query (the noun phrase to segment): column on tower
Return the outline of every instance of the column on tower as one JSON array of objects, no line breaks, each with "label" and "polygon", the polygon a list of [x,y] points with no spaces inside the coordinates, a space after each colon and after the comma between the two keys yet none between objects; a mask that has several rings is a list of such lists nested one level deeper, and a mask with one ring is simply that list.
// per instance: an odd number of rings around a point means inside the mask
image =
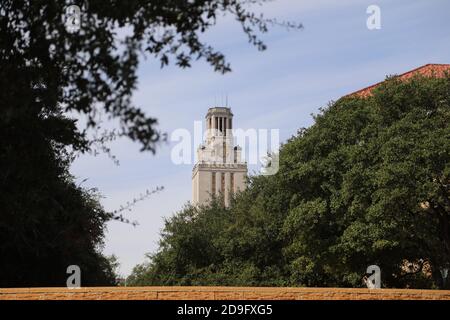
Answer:
[{"label": "column on tower", "polygon": [[198,172],[196,176],[196,177],[192,179],[192,199],[194,203],[198,203],[199,199],[198,194]]},{"label": "column on tower", "polygon": [[226,133],[227,127],[227,118],[226,117],[222,118],[224,119],[224,123],[223,128],[224,128],[223,133],[224,131],[224,136],[226,136],[227,131]]},{"label": "column on tower", "polygon": [[230,189],[232,193],[235,193],[235,184],[234,179],[235,181],[234,176],[234,172],[231,172],[230,175]]},{"label": "column on tower", "polygon": [[226,190],[225,181],[226,180],[225,178],[226,172],[222,172],[221,175],[221,185],[222,197],[221,201],[222,199],[222,204],[225,205]]},{"label": "column on tower", "polygon": [[213,197],[216,193],[216,174],[215,172],[211,172],[211,188],[210,192]]},{"label": "column on tower", "polygon": [[226,172],[225,175],[225,188],[224,195],[225,199],[224,199],[226,207],[227,206],[229,206],[230,202],[230,196],[232,191],[231,186],[231,174],[230,172]]},{"label": "column on tower", "polygon": [[215,178],[216,185],[215,190],[216,188],[215,195],[218,196],[222,192],[221,187],[221,173],[222,172],[218,171],[216,173],[216,180]]},{"label": "column on tower", "polygon": [[223,138],[222,147],[222,160],[223,164],[226,164],[227,162],[227,152],[226,148],[227,148],[226,140],[224,139]]}]

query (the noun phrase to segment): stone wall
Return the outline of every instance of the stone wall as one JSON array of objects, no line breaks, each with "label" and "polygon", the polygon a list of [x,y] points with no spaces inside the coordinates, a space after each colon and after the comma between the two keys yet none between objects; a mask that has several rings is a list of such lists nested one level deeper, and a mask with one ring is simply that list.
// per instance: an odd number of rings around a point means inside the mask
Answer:
[{"label": "stone wall", "polygon": [[237,299],[242,300],[259,300],[263,299],[272,300],[393,300],[450,300],[450,290],[381,289],[325,288],[280,288],[268,287],[264,288],[252,287],[91,287],[78,289],[56,288],[22,288],[0,289],[0,300],[16,299],[33,300],[64,300],[68,299],[85,300],[120,300],[127,299],[150,300],[188,300],[192,299],[221,300]]}]

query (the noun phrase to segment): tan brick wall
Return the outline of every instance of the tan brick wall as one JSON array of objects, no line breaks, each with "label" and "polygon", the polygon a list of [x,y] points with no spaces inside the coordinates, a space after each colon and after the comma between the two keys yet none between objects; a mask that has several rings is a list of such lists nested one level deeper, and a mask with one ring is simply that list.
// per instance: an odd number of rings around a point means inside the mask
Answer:
[{"label": "tan brick wall", "polygon": [[91,287],[78,289],[56,288],[24,288],[0,289],[0,300],[16,299],[25,300],[64,300],[68,299],[83,300],[120,300],[125,299],[156,300],[202,299],[213,300],[242,299],[257,300],[263,299],[278,300],[390,300],[394,299],[405,300],[450,300],[450,290],[424,290],[402,289],[375,289],[329,288],[281,288],[233,287]]}]

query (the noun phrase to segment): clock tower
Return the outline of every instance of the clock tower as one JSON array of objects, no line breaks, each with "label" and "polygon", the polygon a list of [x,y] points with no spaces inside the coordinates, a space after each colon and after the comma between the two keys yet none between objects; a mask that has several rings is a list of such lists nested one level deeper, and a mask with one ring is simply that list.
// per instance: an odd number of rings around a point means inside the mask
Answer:
[{"label": "clock tower", "polygon": [[241,160],[241,148],[238,146],[234,146],[233,131],[233,115],[230,108],[226,107],[214,107],[209,109],[206,115],[206,128],[207,130],[206,139],[199,147],[197,151],[197,158],[198,160],[193,169],[192,178],[192,201],[194,205],[205,204],[214,196],[221,196],[226,207],[230,204],[230,195],[246,188],[247,164]]}]

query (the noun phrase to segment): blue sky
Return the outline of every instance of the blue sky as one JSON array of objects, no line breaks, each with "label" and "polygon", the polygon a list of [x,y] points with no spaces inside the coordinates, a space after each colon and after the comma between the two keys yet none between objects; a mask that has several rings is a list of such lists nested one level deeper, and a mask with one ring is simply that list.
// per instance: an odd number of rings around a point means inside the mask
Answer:
[{"label": "blue sky", "polygon": [[[158,61],[151,58],[143,59],[138,70],[139,86],[134,95],[134,102],[159,121],[159,128],[170,135],[175,129],[184,128],[192,131],[194,121],[203,120],[207,109],[227,93],[234,116],[234,127],[279,129],[281,142],[294,135],[299,128],[310,126],[313,122],[311,115],[330,101],[384,79],[386,75],[399,74],[428,63],[450,63],[450,0],[397,0],[393,1],[357,0],[278,0],[254,8],[269,17],[300,22],[304,25],[304,30],[292,31],[275,27],[261,37],[269,48],[264,52],[259,52],[249,44],[238,23],[227,17],[221,18],[217,26],[207,32],[204,39],[224,53],[232,66],[233,72],[223,75],[215,73],[211,67],[202,61],[196,62],[191,69],[182,70],[172,66],[161,69]],[[104,253],[117,255],[121,264],[120,272],[127,276],[136,264],[143,262],[145,254],[156,250],[164,219],[182,208],[191,198],[191,165],[176,165],[171,161],[170,152],[175,143],[160,144],[156,155],[139,152],[139,145],[124,139],[112,143],[111,147],[121,164],[117,166],[103,154],[96,157],[85,155],[75,160],[71,170],[79,182],[88,178],[83,187],[97,187],[103,196],[102,203],[106,209],[113,210],[142,193],[157,186],[164,186],[165,190],[136,205],[127,217],[140,223],[135,227],[115,221],[109,223]],[[378,5],[381,10],[381,30],[369,30],[366,26],[367,15],[366,10],[369,5]]]}]

